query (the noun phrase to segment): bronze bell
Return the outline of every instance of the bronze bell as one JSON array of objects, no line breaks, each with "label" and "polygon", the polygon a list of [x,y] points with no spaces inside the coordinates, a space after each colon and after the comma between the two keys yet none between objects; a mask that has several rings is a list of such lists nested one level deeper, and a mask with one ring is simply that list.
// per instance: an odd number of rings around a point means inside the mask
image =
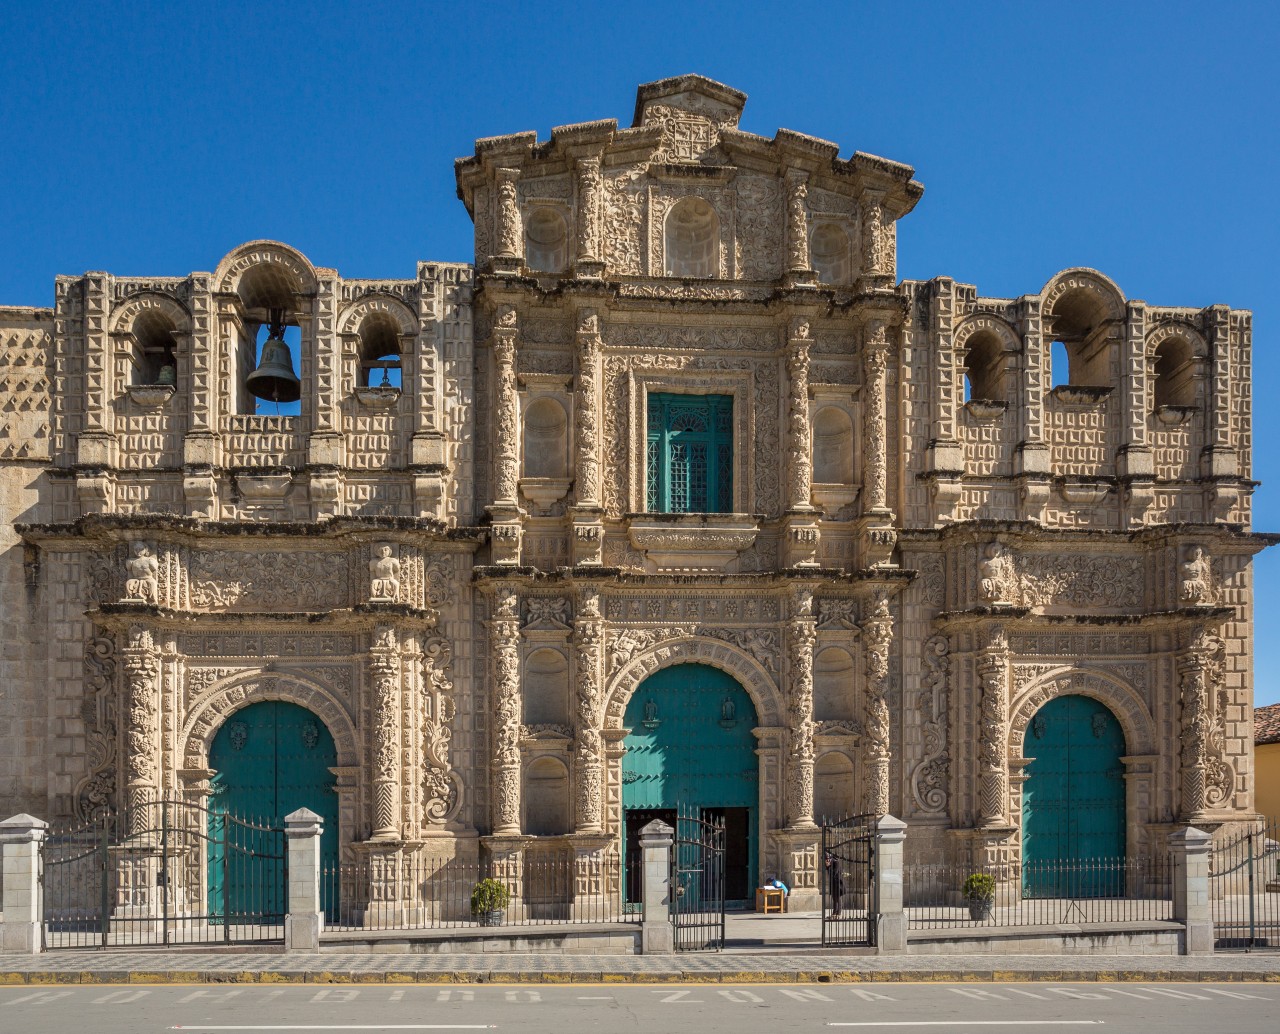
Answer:
[{"label": "bronze bell", "polygon": [[246,377],[245,385],[248,391],[261,400],[279,403],[295,402],[300,398],[300,382],[293,369],[291,356],[287,345],[283,339],[283,311],[272,310],[269,337],[263,346],[257,368]]}]

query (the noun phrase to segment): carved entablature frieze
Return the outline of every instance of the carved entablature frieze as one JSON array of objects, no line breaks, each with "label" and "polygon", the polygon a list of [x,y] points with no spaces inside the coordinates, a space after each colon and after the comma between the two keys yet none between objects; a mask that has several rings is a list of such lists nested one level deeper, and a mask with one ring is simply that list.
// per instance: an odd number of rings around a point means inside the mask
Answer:
[{"label": "carved entablature frieze", "polygon": [[724,596],[682,596],[650,594],[620,594],[607,597],[605,611],[608,620],[618,622],[739,622],[750,623],[779,621],[781,614],[781,603],[777,598],[742,595]]},{"label": "carved entablature frieze", "polygon": [[1011,653],[1020,657],[1037,657],[1122,656],[1130,655],[1145,656],[1152,650],[1152,635],[1140,632],[1046,632],[1024,634],[1016,633],[1009,636]]},{"label": "carved entablature frieze", "polygon": [[1064,606],[1074,608],[1096,608],[1117,609],[1142,607],[1144,600],[1144,559],[1140,556],[1090,555],[1025,555],[1020,557],[1022,600],[1024,606]]},{"label": "carved entablature frieze", "polygon": [[320,633],[289,633],[278,634],[218,633],[207,634],[183,633],[178,637],[178,651],[188,657],[233,658],[352,656],[360,650],[358,636]]},{"label": "carved entablature frieze", "polygon": [[190,559],[191,600],[200,609],[243,611],[292,611],[327,610],[352,603],[348,555],[343,552],[227,551],[193,550]]},{"label": "carved entablature frieze", "polygon": [[679,324],[614,323],[608,326],[604,334],[605,344],[611,348],[631,348],[672,355],[685,355],[702,350],[718,350],[747,351],[773,353],[780,347],[780,331],[773,327],[745,327],[699,326],[683,321]]}]

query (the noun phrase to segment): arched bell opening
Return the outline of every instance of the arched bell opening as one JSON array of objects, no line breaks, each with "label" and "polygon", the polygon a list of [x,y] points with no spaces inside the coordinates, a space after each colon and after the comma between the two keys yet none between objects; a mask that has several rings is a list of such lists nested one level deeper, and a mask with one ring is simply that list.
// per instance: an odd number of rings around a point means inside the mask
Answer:
[{"label": "arched bell opening", "polygon": [[236,329],[238,378],[238,411],[245,414],[298,415],[301,411],[302,382],[299,374],[303,347],[302,324],[305,318],[298,286],[284,268],[265,263],[248,268],[240,278],[237,288],[239,322]]}]

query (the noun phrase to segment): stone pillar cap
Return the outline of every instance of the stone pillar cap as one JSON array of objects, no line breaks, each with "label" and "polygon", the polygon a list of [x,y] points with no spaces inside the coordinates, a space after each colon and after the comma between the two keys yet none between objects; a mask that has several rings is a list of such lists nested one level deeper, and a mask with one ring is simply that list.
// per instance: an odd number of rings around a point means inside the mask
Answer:
[{"label": "stone pillar cap", "polygon": [[640,830],[640,837],[671,837],[675,832],[672,826],[659,819],[653,819]]},{"label": "stone pillar cap", "polygon": [[27,813],[22,813],[0,821],[0,839],[7,840],[19,840],[24,839],[37,832],[42,833],[50,827],[48,823]]},{"label": "stone pillar cap", "polygon": [[891,815],[887,814],[878,819],[876,825],[877,833],[882,836],[887,835],[904,835],[907,828],[907,823]]},{"label": "stone pillar cap", "polygon": [[1188,826],[1173,833],[1168,837],[1170,844],[1184,844],[1188,846],[1199,846],[1209,843],[1212,839],[1212,835],[1193,826]]},{"label": "stone pillar cap", "polygon": [[286,833],[291,836],[301,836],[321,833],[323,828],[323,818],[316,813],[304,807],[293,812],[285,817]]}]

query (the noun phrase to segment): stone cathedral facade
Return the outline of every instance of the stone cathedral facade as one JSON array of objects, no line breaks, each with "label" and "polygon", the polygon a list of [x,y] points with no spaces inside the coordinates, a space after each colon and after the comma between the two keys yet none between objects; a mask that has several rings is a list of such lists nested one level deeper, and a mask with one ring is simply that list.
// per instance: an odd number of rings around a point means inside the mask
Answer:
[{"label": "stone cathedral facade", "polygon": [[[407,279],[353,280],[271,240],[240,245],[208,272],[139,278],[97,272],[57,278],[53,309],[0,308],[0,809],[60,819],[164,796],[202,800],[235,773],[212,766],[215,740],[251,704],[277,700],[305,709],[332,740],[331,786],[338,852],[432,861],[489,859],[512,875],[531,852],[569,853],[585,878],[624,848],[629,811],[669,807],[655,742],[681,743],[682,685],[739,687],[716,697],[681,802],[716,809],[718,786],[734,796],[749,882],[775,872],[796,889],[796,906],[816,900],[820,819],[860,811],[895,814],[908,822],[907,860],[1017,863],[1028,850],[1039,750],[1052,737],[1055,700],[1079,700],[1084,738],[1118,730],[1099,792],[1116,812],[1120,854],[1151,850],[1187,821],[1213,829],[1253,816],[1251,558],[1268,540],[1251,532],[1251,325],[1248,311],[1146,304],[1092,269],[1069,269],[1018,298],[991,298],[956,280],[898,281],[895,229],[924,193],[910,167],[785,129],[766,139],[738,128],[745,95],[696,75],[642,85],[629,129],[610,119],[485,139],[455,165],[459,194],[475,224],[475,262],[421,262]],[[284,415],[246,390],[274,321],[294,335],[301,412]],[[744,737],[745,752],[719,754],[717,727]],[[1063,834],[1052,851],[1088,851]]]}]

